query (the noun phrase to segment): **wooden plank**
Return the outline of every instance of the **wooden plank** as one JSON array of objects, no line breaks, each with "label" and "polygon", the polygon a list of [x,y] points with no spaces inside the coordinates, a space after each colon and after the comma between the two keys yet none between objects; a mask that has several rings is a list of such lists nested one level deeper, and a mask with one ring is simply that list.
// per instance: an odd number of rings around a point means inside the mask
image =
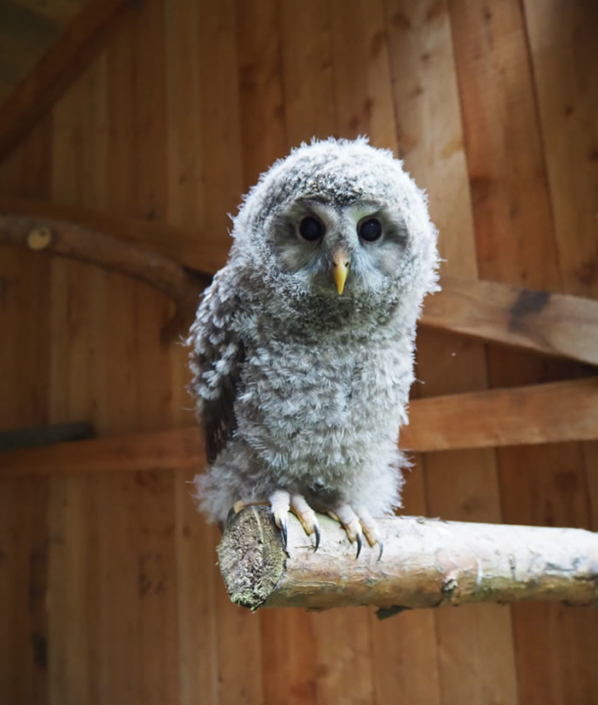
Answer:
[{"label": "wooden plank", "polygon": [[68,87],[74,82],[97,55],[114,32],[133,15],[136,4],[133,0],[90,0],[69,24],[66,29],[40,60],[31,73],[4,102],[0,111],[0,160],[4,159],[15,146],[47,112]]},{"label": "wooden plank", "polygon": [[[47,603],[50,647],[48,663],[49,703],[90,703],[95,686],[95,618],[98,607],[94,578],[98,576],[97,552],[89,539],[96,517],[94,498],[90,492],[95,478],[66,476],[52,478],[48,516],[52,534],[55,539],[49,546]],[[93,397],[94,361],[93,356],[95,319],[99,312],[94,295],[97,273],[93,268],[52,260],[52,284],[49,306],[52,334],[50,350],[51,372],[49,406],[51,421],[59,423],[82,418],[94,418]],[[77,203],[83,199],[83,180],[80,175],[85,171],[87,154],[82,126],[84,119],[82,108],[87,97],[86,81],[78,82],[58,103],[54,111],[52,190],[66,200]]]},{"label": "wooden plank", "polygon": [[331,0],[331,14],[335,99],[339,135],[352,140],[361,135],[368,135],[373,146],[397,151],[397,132],[391,85],[389,57],[385,31],[384,11],[381,0],[351,0],[342,4],[335,0]]},{"label": "wooden plank", "polygon": [[410,405],[410,423],[402,433],[401,446],[407,449],[413,447],[421,452],[432,451],[537,444],[598,439],[598,377],[587,379],[473,393],[435,397],[418,400]]},{"label": "wooden plank", "polygon": [[[142,667],[138,638],[141,615],[139,549],[140,534],[138,512],[139,490],[135,473],[126,475],[100,477],[92,490],[98,505],[98,609],[91,621],[97,624],[97,648],[96,665],[99,705],[106,705],[119,700],[138,704]],[[134,214],[135,190],[134,117],[136,88],[135,43],[132,23],[116,36],[104,58],[104,65],[92,93],[98,109],[97,123],[91,114],[86,119],[87,131],[93,139],[85,158],[95,179],[83,204],[125,217]],[[93,286],[96,295],[101,297],[104,310],[95,320],[94,331],[98,337],[96,375],[100,385],[94,392],[98,427],[105,433],[127,432],[137,428],[137,394],[140,381],[137,372],[135,282],[101,271],[101,282]]]},{"label": "wooden plank", "polygon": [[526,289],[493,282],[469,281],[447,278],[442,281],[443,291],[426,299],[421,325],[448,330],[490,341],[533,350],[541,353],[569,358],[594,365],[598,364],[598,303],[590,299],[537,290]]},{"label": "wooden plank", "polygon": [[[205,220],[205,211],[203,183],[204,171],[201,107],[199,8],[197,2],[174,3],[166,3],[165,40],[166,44],[167,172],[167,219],[169,224],[187,228],[190,234],[188,253],[200,254],[208,245],[201,236]],[[196,509],[190,484],[199,469],[198,465],[175,472],[175,518],[176,584],[180,697],[181,705],[194,705],[199,701],[208,705],[216,705],[218,690],[218,651],[216,647],[218,634],[216,609],[217,569],[215,565],[214,554],[218,530],[206,524],[204,518]],[[187,391],[190,380],[188,365],[188,350],[179,345],[170,350],[172,360],[170,373],[172,423],[176,426],[193,423],[193,401]],[[165,243],[171,242],[169,236],[159,240]]]},{"label": "wooden plank", "polygon": [[[48,500],[48,480],[37,479],[18,488],[2,482],[0,488],[0,551],[4,557],[0,560],[0,642],[0,691],[5,702],[47,705],[48,699],[48,626],[45,599],[47,588],[47,565],[49,538],[47,518]],[[49,281],[49,262],[34,262],[23,253],[5,251],[0,257],[0,326],[10,333],[0,346],[0,367],[3,371],[0,396],[0,427],[7,429],[48,424],[47,406],[50,330],[47,308]],[[50,135],[48,122],[44,121],[0,168],[0,187],[5,194],[47,199],[50,181]]]},{"label": "wooden plank", "polygon": [[[201,237],[225,255],[232,241],[226,234],[231,225],[227,213],[235,213],[240,202],[243,189],[243,155],[241,143],[243,117],[240,112],[239,79],[239,66],[237,36],[243,30],[238,21],[238,3],[234,0],[224,0],[216,4],[210,0],[197,0],[198,25],[199,75],[201,96],[199,120],[202,126],[201,146],[203,178],[204,228]],[[231,608],[219,578],[210,571],[214,584],[214,602],[211,607],[215,614],[217,632],[216,641],[212,646],[217,652],[217,699],[221,702],[251,703],[263,701],[263,677],[261,643],[261,619]],[[203,553],[203,561],[213,560],[213,556]]]},{"label": "wooden plank", "polygon": [[[391,40],[391,63],[400,152],[406,167],[420,186],[428,190],[432,218],[439,230],[439,248],[442,259],[441,275],[476,281],[478,275],[461,117],[447,3],[430,1],[418,3],[393,0],[385,3]],[[438,665],[438,701],[446,705],[488,700],[517,703],[511,625],[508,612],[492,606],[476,606],[463,615],[451,611],[435,615]],[[465,452],[437,453],[423,457],[427,513],[449,519],[487,522],[500,521],[500,505],[494,453],[485,449]],[[417,377],[424,383],[414,385],[417,396],[431,398],[437,395],[484,389],[487,385],[484,349],[478,342],[422,329],[418,332]],[[400,445],[404,444],[406,428],[400,439]]]},{"label": "wooden plank", "polygon": [[[528,34],[529,50],[533,66],[538,113],[542,131],[563,292],[598,299],[598,253],[596,249],[596,205],[598,193],[598,173],[596,169],[596,146],[598,142],[598,47],[594,38],[598,15],[595,3],[578,0],[571,2],[552,1],[543,3],[523,3]],[[536,668],[538,659],[527,650],[534,647],[529,629],[532,620],[546,616],[562,647],[554,650],[555,689],[547,696],[557,701],[598,703],[598,676],[592,656],[598,647],[598,615],[591,611],[581,615],[531,613],[517,634],[522,658],[526,663],[521,679],[521,688],[526,700],[532,702],[542,687]],[[572,448],[552,481],[562,500],[557,504],[542,492],[541,503],[546,508],[538,520],[543,521],[545,516],[570,517],[573,522],[596,529],[598,525],[598,443],[585,443],[581,449]],[[585,470],[585,481],[570,470],[574,463]]]},{"label": "wooden plank", "polygon": [[[451,15],[462,102],[481,277],[486,279],[532,288],[562,292],[561,252],[556,239],[545,162],[546,153],[538,120],[534,86],[521,3],[511,0],[486,6],[469,0],[451,0]],[[555,445],[500,449],[499,454],[502,508],[506,522],[588,526],[583,461],[578,444]],[[594,615],[572,615],[565,609],[551,604],[541,607],[517,605],[513,610],[520,701],[564,705],[574,700],[585,701],[575,683],[581,645],[596,637]],[[574,374],[574,369],[501,349],[489,349],[489,373],[494,386],[511,386],[534,383]],[[551,91],[557,85],[551,80]]]},{"label": "wooden plank", "polygon": [[[179,671],[175,531],[175,478],[173,473],[139,473],[136,478],[138,497],[136,521],[140,529],[136,557],[139,575],[139,629],[138,644],[140,663],[138,694],[140,702],[150,705],[161,705],[166,702],[179,702]],[[132,100],[135,130],[130,157],[138,170],[134,177],[134,201],[129,204],[132,213],[147,220],[164,220],[167,210],[167,152],[164,0],[147,0],[143,11],[133,29],[133,71],[136,78]],[[171,381],[168,374],[156,374],[156,370],[168,370],[170,366],[169,347],[157,344],[154,332],[169,315],[170,304],[155,291],[148,292],[136,285],[134,293],[135,327],[135,362],[139,383],[137,388],[135,417],[138,428],[150,430],[171,424]],[[196,308],[199,296],[195,296],[190,308]]]}]

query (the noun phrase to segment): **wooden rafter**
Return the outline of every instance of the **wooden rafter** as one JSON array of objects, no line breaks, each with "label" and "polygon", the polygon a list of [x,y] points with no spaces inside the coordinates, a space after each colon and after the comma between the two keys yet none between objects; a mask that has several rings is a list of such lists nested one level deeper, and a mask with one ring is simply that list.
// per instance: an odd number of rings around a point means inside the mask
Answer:
[{"label": "wooden rafter", "polygon": [[413,401],[410,405],[409,424],[401,430],[401,447],[421,452],[576,441],[598,440],[598,376],[585,379],[433,397]]},{"label": "wooden rafter", "polygon": [[56,101],[81,74],[98,54],[115,31],[121,27],[140,5],[139,0],[89,0],[68,25],[59,38],[42,57],[28,76],[8,97],[0,107],[0,160],[4,159],[19,142],[48,111]]},{"label": "wooden rafter", "polygon": [[[484,281],[468,281],[448,277],[442,281],[443,290],[426,300],[420,324],[480,338],[484,340],[598,365],[598,301]],[[50,203],[0,198],[0,227],[4,228],[4,240],[8,243],[8,231],[12,223],[40,224],[57,220],[80,232],[100,232],[143,247],[188,269],[210,276],[226,261],[226,248],[216,249],[196,232],[162,224],[148,223],[137,219],[109,217],[82,209],[75,209]],[[27,216],[28,220],[15,220],[16,216]]]},{"label": "wooden rafter", "polygon": [[[523,445],[562,441],[598,440],[598,377],[585,379],[519,388],[414,400],[410,405],[410,424],[401,430],[401,446],[415,452],[430,452],[463,448]],[[0,478],[67,473],[123,472],[128,471],[201,470],[204,464],[202,433],[197,426],[192,427],[56,444],[52,446],[0,453]]]}]

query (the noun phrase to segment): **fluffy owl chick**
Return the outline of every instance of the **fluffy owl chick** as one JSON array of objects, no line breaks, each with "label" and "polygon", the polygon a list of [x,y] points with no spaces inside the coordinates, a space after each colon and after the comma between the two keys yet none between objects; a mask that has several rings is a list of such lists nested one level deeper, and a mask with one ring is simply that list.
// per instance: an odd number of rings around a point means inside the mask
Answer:
[{"label": "fluffy owl chick", "polygon": [[429,219],[425,197],[389,152],[373,148],[365,141],[329,140],[301,146],[266,172],[245,199],[234,222],[233,243],[227,265],[216,274],[199,307],[191,332],[193,383],[204,428],[209,468],[195,479],[200,508],[213,520],[224,523],[231,508],[268,502],[285,541],[288,510],[295,513],[318,546],[319,534],[315,511],[328,513],[342,523],[360,550],[363,531],[372,546],[379,541],[373,516],[385,515],[400,507],[403,458],[397,447],[399,426],[407,421],[408,392],[413,380],[415,326],[425,294],[436,289],[436,231]]}]

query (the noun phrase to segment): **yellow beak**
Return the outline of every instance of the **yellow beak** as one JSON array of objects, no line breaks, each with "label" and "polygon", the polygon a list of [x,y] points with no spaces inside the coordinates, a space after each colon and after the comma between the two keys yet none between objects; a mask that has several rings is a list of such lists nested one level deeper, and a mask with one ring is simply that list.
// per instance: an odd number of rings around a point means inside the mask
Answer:
[{"label": "yellow beak", "polygon": [[333,255],[332,264],[333,274],[339,295],[342,295],[347,277],[349,268],[349,257],[345,249],[341,246],[338,246]]}]

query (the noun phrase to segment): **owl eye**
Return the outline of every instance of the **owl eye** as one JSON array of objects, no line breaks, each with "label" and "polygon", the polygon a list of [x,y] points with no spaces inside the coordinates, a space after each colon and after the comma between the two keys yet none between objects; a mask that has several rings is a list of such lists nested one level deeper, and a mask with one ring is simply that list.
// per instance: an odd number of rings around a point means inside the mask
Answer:
[{"label": "owl eye", "polygon": [[382,227],[380,221],[375,218],[369,218],[362,221],[358,224],[358,234],[361,239],[368,242],[372,242],[380,238],[382,234]]},{"label": "owl eye", "polygon": [[306,216],[300,221],[299,228],[299,234],[306,240],[311,241],[315,241],[321,238],[324,234],[325,229],[323,223],[317,218],[313,216]]}]

